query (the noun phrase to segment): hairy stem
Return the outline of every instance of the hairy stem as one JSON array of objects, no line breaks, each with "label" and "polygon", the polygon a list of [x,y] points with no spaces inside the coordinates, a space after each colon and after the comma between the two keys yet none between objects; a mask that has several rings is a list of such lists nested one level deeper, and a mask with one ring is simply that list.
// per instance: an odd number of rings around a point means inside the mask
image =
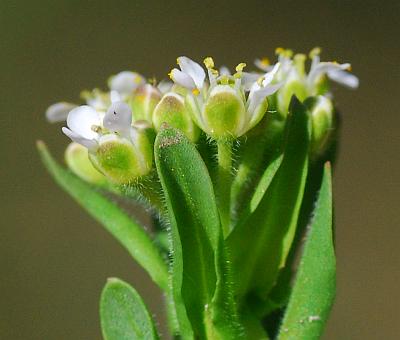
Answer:
[{"label": "hairy stem", "polygon": [[232,177],[232,140],[217,140],[218,156],[218,173],[217,192],[218,206],[223,230],[224,236],[227,236],[230,230],[230,200]]}]

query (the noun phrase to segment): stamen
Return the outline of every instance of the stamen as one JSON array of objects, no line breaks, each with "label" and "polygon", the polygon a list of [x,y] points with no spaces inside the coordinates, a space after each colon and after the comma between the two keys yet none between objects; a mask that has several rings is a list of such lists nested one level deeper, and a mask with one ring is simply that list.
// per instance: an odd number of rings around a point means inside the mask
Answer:
[{"label": "stamen", "polygon": [[262,65],[266,67],[270,65],[270,61],[269,58],[265,57],[263,57],[260,61]]},{"label": "stamen", "polygon": [[305,65],[306,55],[302,54],[296,54],[293,59],[294,61],[294,63],[297,69],[300,74],[304,74],[305,70]]},{"label": "stamen", "polygon": [[92,125],[91,128],[91,130],[97,133],[101,133],[102,131],[102,130],[101,126],[96,125]]},{"label": "stamen", "polygon": [[219,71],[215,69],[209,69],[209,70],[213,75],[217,77],[219,75]]},{"label": "stamen", "polygon": [[293,56],[293,51],[289,49],[285,49],[281,47],[277,47],[279,48],[276,48],[275,53],[277,55],[285,57],[290,58]]},{"label": "stamen", "polygon": [[320,55],[321,51],[321,48],[319,47],[314,47],[309,53],[309,58],[312,59],[316,56]]},{"label": "stamen", "polygon": [[207,69],[213,69],[215,66],[214,62],[212,57],[206,57],[203,62]]},{"label": "stamen", "polygon": [[192,90],[192,93],[196,96],[198,96],[200,93],[199,89],[196,88]]},{"label": "stamen", "polygon": [[246,63],[242,63],[244,62],[240,63],[235,67],[237,68],[235,68],[237,72],[242,72],[245,67],[246,67]]}]

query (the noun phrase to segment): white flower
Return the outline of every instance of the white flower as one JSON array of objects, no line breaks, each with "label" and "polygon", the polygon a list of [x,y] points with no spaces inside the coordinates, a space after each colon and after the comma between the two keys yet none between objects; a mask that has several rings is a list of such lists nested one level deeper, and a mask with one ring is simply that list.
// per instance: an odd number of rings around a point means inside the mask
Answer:
[{"label": "white flower", "polygon": [[326,74],[328,78],[336,82],[349,88],[356,89],[359,85],[359,81],[357,77],[346,71],[351,70],[351,65],[348,63],[340,64],[336,62],[321,62],[319,54],[320,54],[320,48],[314,48],[310,53],[310,57],[312,61],[310,71],[307,78],[307,83],[309,87],[314,86],[317,81],[324,75]]},{"label": "white flower", "polygon": [[247,109],[253,117],[255,116],[254,111],[262,102],[266,97],[271,95],[278,91],[282,84],[280,83],[271,84],[280,67],[280,62],[274,65],[273,69],[268,72],[251,86],[246,105]]},{"label": "white flower", "polygon": [[172,80],[179,85],[183,87],[191,90],[196,93],[200,92],[203,88],[205,77],[205,73],[203,69],[199,64],[184,56],[180,56],[182,57],[177,58],[177,62],[180,68],[180,70],[176,68],[172,69],[169,75]]},{"label": "white flower", "polygon": [[[171,79],[179,85],[191,91],[187,95],[187,103],[190,107],[189,111],[197,125],[204,131],[215,138],[234,137],[240,137],[260,121],[266,112],[268,104],[265,99],[278,90],[281,84],[271,84],[280,66],[279,63],[273,67],[271,71],[260,77],[260,74],[243,72],[244,63],[240,63],[236,68],[236,73],[232,76],[226,68],[221,76],[214,66],[214,60],[210,57],[205,58],[204,63],[207,69],[210,86],[205,86],[205,72],[199,64],[186,57],[181,57],[177,60],[182,70],[173,69],[170,74]],[[226,111],[230,106],[234,107],[233,111],[228,114]]]},{"label": "white flower", "polygon": [[135,72],[127,71],[123,71],[109,78],[109,88],[119,93],[123,96],[130,95],[136,88],[145,83],[144,77],[139,74]]},{"label": "white flower", "polygon": [[103,126],[110,131],[117,133],[129,140],[131,136],[132,124],[132,112],[129,106],[121,100],[120,96],[117,92],[111,91],[111,99],[112,103],[108,109],[103,119]]},{"label": "white flower", "polygon": [[94,150],[98,145],[98,141],[100,137],[98,130],[101,126],[102,123],[100,113],[94,109],[90,106],[86,105],[81,106],[77,107],[70,111],[67,118],[67,127],[63,127],[62,130],[71,140],[80,144],[86,147],[90,150]]},{"label": "white flower", "polygon": [[131,125],[132,121],[132,113],[128,105],[120,100],[119,94],[115,92],[111,92],[111,96],[113,100],[106,113],[104,114],[96,110],[92,107],[88,105],[83,105],[75,108],[69,112],[67,119],[67,127],[63,127],[62,130],[71,140],[80,144],[86,147],[91,151],[95,151],[101,142],[104,136],[113,133],[125,138],[131,140],[132,129]]},{"label": "white flower", "polygon": [[265,72],[267,72],[271,70],[271,66],[269,58],[265,57],[261,58],[258,58],[254,60],[254,62],[255,66],[259,68],[261,70]]}]

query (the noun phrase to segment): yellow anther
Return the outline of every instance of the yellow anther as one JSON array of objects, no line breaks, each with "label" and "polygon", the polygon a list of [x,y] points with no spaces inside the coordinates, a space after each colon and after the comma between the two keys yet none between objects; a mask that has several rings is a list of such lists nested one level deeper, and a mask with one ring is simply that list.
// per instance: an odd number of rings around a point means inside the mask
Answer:
[{"label": "yellow anther", "polygon": [[173,79],[173,70],[171,70],[168,74],[169,77],[172,81]]},{"label": "yellow anther", "polygon": [[349,65],[346,70],[350,72],[352,71],[352,67],[353,66]]},{"label": "yellow anther", "polygon": [[260,61],[263,66],[268,66],[270,65],[270,61],[269,58],[265,57],[263,57]]},{"label": "yellow anther", "polygon": [[240,63],[235,67],[237,68],[235,68],[237,72],[242,72],[245,67],[246,67],[246,63],[242,63],[244,62]]},{"label": "yellow anther", "polygon": [[136,75],[134,79],[134,81],[136,84],[140,84],[142,80],[142,78],[140,76]]},{"label": "yellow anther", "polygon": [[179,56],[176,60],[176,62],[179,66],[180,61],[179,63]]},{"label": "yellow anther", "polygon": [[316,56],[320,55],[321,51],[321,48],[319,47],[314,47],[309,53],[309,58],[312,59]]},{"label": "yellow anther", "polygon": [[214,62],[212,57],[206,57],[203,62],[205,65],[207,69],[213,69],[215,67]]},{"label": "yellow anther", "polygon": [[260,86],[262,86],[262,84],[265,78],[266,77],[262,76],[257,79],[257,84]]},{"label": "yellow anther", "polygon": [[199,89],[196,88],[192,90],[192,93],[196,96],[200,94],[200,93]]},{"label": "yellow anther", "polygon": [[293,50],[289,49],[288,48],[285,52],[285,56],[289,58],[291,58],[293,55]]},{"label": "yellow anther", "polygon": [[154,76],[148,79],[148,83],[152,85],[152,86],[156,86],[157,82],[156,77]]},{"label": "yellow anther", "polygon": [[291,58],[293,55],[293,51],[289,49],[285,49],[281,47],[277,47],[279,48],[276,48],[275,53],[278,55],[285,56],[283,57]]},{"label": "yellow anther", "polygon": [[91,130],[97,133],[99,133],[103,130],[102,129],[100,126],[96,125],[92,125],[91,128]]}]

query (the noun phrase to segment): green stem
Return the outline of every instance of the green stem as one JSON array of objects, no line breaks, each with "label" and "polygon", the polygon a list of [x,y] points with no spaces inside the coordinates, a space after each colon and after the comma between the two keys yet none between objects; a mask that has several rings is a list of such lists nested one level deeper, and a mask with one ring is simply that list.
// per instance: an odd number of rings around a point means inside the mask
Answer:
[{"label": "green stem", "polygon": [[230,229],[230,200],[232,177],[232,140],[217,140],[218,156],[218,164],[217,193],[218,205],[224,236],[228,236]]}]

